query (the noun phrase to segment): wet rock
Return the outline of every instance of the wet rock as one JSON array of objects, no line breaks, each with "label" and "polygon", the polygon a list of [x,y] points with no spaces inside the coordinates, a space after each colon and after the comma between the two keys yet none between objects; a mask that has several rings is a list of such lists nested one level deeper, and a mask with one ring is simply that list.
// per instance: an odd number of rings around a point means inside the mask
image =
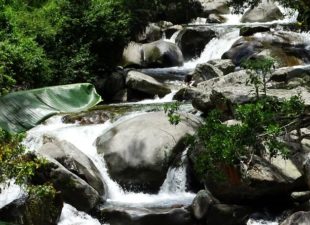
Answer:
[{"label": "wet rock", "polygon": [[280,224],[283,225],[306,225],[310,224],[310,212],[297,212],[295,213],[289,217],[284,221]]},{"label": "wet rock", "polygon": [[252,211],[250,208],[244,206],[234,205],[216,204],[211,207],[210,206],[209,212],[206,219],[206,224],[211,225],[217,225],[221,224],[230,225],[235,225],[246,224],[247,221]]},{"label": "wet rock", "polygon": [[97,139],[97,150],[99,154],[103,154],[111,177],[127,190],[135,190],[151,192],[157,192],[162,184],[166,176],[170,161],[174,159],[174,156],[184,150],[183,141],[187,134],[193,134],[198,124],[197,119],[187,113],[186,117],[182,116],[182,120],[180,124],[176,126],[170,124],[166,115],[162,112],[154,112],[137,116],[121,123],[109,130]]},{"label": "wet rock", "polygon": [[193,87],[187,87],[180,89],[174,96],[173,100],[184,101],[189,101],[195,98],[197,98],[202,94],[201,90],[198,89]]},{"label": "wet rock", "polygon": [[185,60],[187,60],[191,59],[195,57],[199,57],[206,45],[210,40],[216,36],[215,32],[214,31],[210,29],[190,28],[184,28],[178,35],[176,39],[176,43],[180,48],[184,56]]},{"label": "wet rock", "polygon": [[192,204],[191,207],[193,215],[196,218],[194,219],[200,220],[204,219],[209,214],[209,210],[214,204],[218,203],[218,199],[217,201],[208,190],[202,190],[200,191],[199,191],[194,199]]},{"label": "wet rock", "polygon": [[203,8],[203,14],[204,16],[208,15],[212,13],[219,14],[229,14],[230,10],[228,4],[228,0],[199,0]]},{"label": "wet rock", "polygon": [[157,224],[166,225],[192,225],[195,223],[192,218],[189,211],[185,209],[181,208],[171,209],[142,209],[144,208],[136,209],[132,209],[110,208],[106,208],[101,211],[101,215],[104,221],[111,225],[118,225],[122,224],[131,225],[159,225]]},{"label": "wet rock", "polygon": [[245,12],[241,19],[241,22],[245,23],[246,22],[267,22],[282,19],[284,16],[280,10],[272,1],[264,0],[263,1],[262,3],[261,3],[256,7]]},{"label": "wet rock", "polygon": [[105,195],[105,184],[103,183],[101,175],[99,171],[92,161],[82,152],[69,142],[65,141],[57,141],[53,141],[55,142],[44,144],[38,151],[42,156],[46,156],[52,158],[58,162],[68,170],[82,179],[86,182],[92,187],[101,195]]},{"label": "wet rock", "polygon": [[240,29],[240,35],[243,36],[251,36],[256,33],[266,32],[270,31],[270,27],[266,26],[245,26],[241,28]]},{"label": "wet rock", "polygon": [[196,67],[192,77],[192,81],[196,82],[194,84],[196,85],[200,83],[201,82],[212,79],[212,78],[224,76],[224,73],[216,67],[211,64],[207,63],[203,63],[205,64],[198,64]]},{"label": "wet rock", "polygon": [[104,100],[107,101],[111,100],[117,93],[125,88],[125,76],[123,72],[114,72],[106,79],[105,80],[102,86],[102,91]]},{"label": "wet rock", "polygon": [[183,29],[184,28],[180,25],[175,25],[170,27],[169,27],[164,30],[166,39],[170,39],[175,33]]},{"label": "wet rock", "polygon": [[222,71],[224,75],[226,75],[235,71],[235,67],[236,67],[234,63],[233,64],[232,60],[228,59],[218,59],[214,60],[211,60],[207,62],[212,65],[213,65],[217,68]]},{"label": "wet rock", "polygon": [[292,199],[297,202],[303,203],[309,201],[310,199],[310,191],[305,191],[303,192],[293,192],[291,195]]},{"label": "wet rock", "polygon": [[207,19],[208,23],[222,23],[226,22],[226,19],[222,16],[217,14],[213,14],[213,13],[209,15],[208,15]]},{"label": "wet rock", "polygon": [[181,51],[178,47],[178,46],[173,43],[160,40],[160,41],[153,42],[148,44],[144,44],[142,47],[143,53],[142,59],[143,57],[143,66],[146,67],[165,67],[182,66],[183,64],[183,56]]},{"label": "wet rock", "polygon": [[182,66],[183,64],[183,56],[181,50],[173,43],[161,40],[145,44],[140,44],[131,42],[124,51],[123,56],[123,61],[122,65],[126,67],[147,68],[165,67]]},{"label": "wet rock", "polygon": [[154,23],[150,23],[145,29],[144,34],[143,32],[140,36],[139,34],[138,41],[140,43],[148,43],[156,41],[161,39],[162,37],[162,32],[161,27]]},{"label": "wet rock", "polygon": [[4,207],[0,209],[0,215],[1,223],[6,222],[14,224],[31,225],[53,225],[57,224],[60,217],[63,205],[63,201],[60,195],[56,194],[55,198],[49,197],[42,199],[38,199],[37,197],[29,196],[25,195],[18,199],[10,203]]},{"label": "wet rock", "polygon": [[99,203],[103,201],[101,197],[98,192],[85,181],[78,176],[68,170],[57,161],[49,157],[45,156],[48,161],[47,165],[42,169],[38,171],[34,178],[35,182],[42,183],[48,182],[53,184],[56,190],[61,192],[61,195],[65,202],[73,206],[78,210],[87,212],[95,208]]},{"label": "wet rock", "polygon": [[111,113],[106,112],[101,110],[93,110],[95,111],[81,112],[83,113],[74,114],[70,114],[63,117],[62,120],[65,123],[78,123],[82,125],[97,124],[104,123],[109,120],[112,116]]},{"label": "wet rock", "polygon": [[152,77],[137,71],[129,71],[127,75],[126,82],[126,86],[131,89],[136,90],[152,95],[157,95],[161,97],[162,97],[171,92],[171,90],[163,84],[159,82]]}]

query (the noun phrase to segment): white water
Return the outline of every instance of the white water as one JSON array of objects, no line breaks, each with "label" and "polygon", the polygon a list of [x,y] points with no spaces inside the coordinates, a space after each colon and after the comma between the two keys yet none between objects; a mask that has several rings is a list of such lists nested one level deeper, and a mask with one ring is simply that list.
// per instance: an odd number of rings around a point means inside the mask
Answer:
[{"label": "white water", "polygon": [[236,28],[232,31],[219,36],[219,37],[214,38],[208,43],[198,59],[194,59],[190,61],[185,63],[183,67],[187,69],[193,69],[199,64],[208,62],[210,60],[216,59],[220,59],[223,54],[230,49],[233,44],[240,38],[239,34],[240,30]]},{"label": "white water", "polygon": [[24,195],[24,192],[19,185],[15,185],[13,181],[11,181],[9,182],[4,184],[0,184],[0,205],[0,209],[7,205],[8,204],[21,197]]},{"label": "white water", "polygon": [[247,223],[247,225],[279,225],[279,223],[275,221],[264,220],[262,219],[257,220],[253,219],[249,219]]},{"label": "white water", "polygon": [[[102,225],[98,220],[93,218],[87,214],[79,211],[72,206],[68,204],[64,204],[64,206],[61,215],[58,225]],[[103,224],[106,225],[108,224]]]}]

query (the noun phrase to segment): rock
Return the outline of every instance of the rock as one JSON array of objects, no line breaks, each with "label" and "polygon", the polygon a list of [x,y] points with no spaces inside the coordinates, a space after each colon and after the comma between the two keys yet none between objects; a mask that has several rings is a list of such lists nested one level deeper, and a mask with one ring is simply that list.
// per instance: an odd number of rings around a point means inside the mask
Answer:
[{"label": "rock", "polygon": [[310,224],[310,212],[297,212],[295,213],[289,217],[284,221],[280,224],[283,225],[306,225]]},{"label": "rock", "polygon": [[205,64],[198,64],[196,67],[194,73],[193,71],[192,81],[196,82],[194,84],[196,85],[201,82],[217,77],[225,76],[224,75],[224,73],[216,67],[208,63],[203,63]]},{"label": "rock", "polygon": [[183,64],[183,56],[181,50],[173,43],[161,40],[159,41],[153,42],[148,44],[144,44],[142,47],[143,53],[143,63],[144,67],[165,67],[182,66]]},{"label": "rock", "polygon": [[48,182],[53,184],[56,190],[61,192],[61,195],[65,202],[73,206],[80,211],[88,212],[98,205],[103,200],[97,191],[86,182],[82,179],[73,173],[68,170],[58,162],[51,157],[45,156],[48,162],[44,168],[38,171],[34,178],[37,182],[42,183]]},{"label": "rock", "polygon": [[244,14],[241,19],[241,22],[245,23],[248,22],[267,22],[282,19],[284,16],[280,10],[272,1],[264,0],[263,1],[262,3],[261,3],[256,7],[252,9],[247,10]]},{"label": "rock", "polygon": [[294,66],[304,64],[308,64],[310,57],[310,52],[305,45],[305,42],[297,34],[293,33],[284,32],[276,31],[269,31],[271,32],[258,33],[251,36],[243,37],[238,40],[232,45],[231,49],[224,53],[222,56],[223,59],[231,59],[235,65],[241,65],[242,60],[246,60],[252,58],[256,58],[259,56],[276,58],[277,64],[276,62],[277,67],[281,67]]},{"label": "rock", "polygon": [[76,175],[82,179],[86,182],[92,187],[101,195],[105,195],[105,184],[103,183],[101,175],[99,171],[92,161],[82,152],[69,142],[65,141],[53,141],[55,142],[45,144],[40,148],[38,152],[43,156],[47,156],[52,158],[59,162],[63,166],[72,173]]},{"label": "rock", "polygon": [[141,208],[137,209],[125,209],[113,207],[109,208],[104,208],[101,212],[101,217],[103,217],[105,222],[111,225],[118,225],[122,224],[131,225],[159,225],[157,224],[166,225],[193,225],[194,223],[193,219],[192,219],[190,214],[187,210],[182,208],[170,209],[145,209]]},{"label": "rock", "polygon": [[293,192],[291,195],[292,199],[297,202],[302,203],[306,202],[310,200],[310,191],[305,191],[303,192]]},{"label": "rock", "polygon": [[169,161],[173,160],[175,155],[183,151],[183,140],[187,134],[193,134],[198,124],[197,119],[189,114],[182,116],[182,120],[180,124],[176,126],[170,124],[166,115],[162,112],[153,112],[131,118],[117,125],[105,133],[97,139],[97,150],[99,154],[104,154],[104,156],[111,178],[115,180],[123,187],[127,190],[135,190],[151,192],[157,192],[165,179],[169,164]]},{"label": "rock", "polygon": [[198,89],[193,87],[186,87],[181,89],[174,95],[173,99],[179,101],[190,101],[195,98],[197,98],[202,94],[201,90]]},{"label": "rock", "polygon": [[222,16],[217,14],[213,14],[213,13],[209,15],[208,15],[207,19],[208,23],[222,23],[226,22],[226,19]]},{"label": "rock", "polygon": [[154,96],[155,95],[162,97],[171,92],[171,90],[163,84],[159,82],[152,77],[137,71],[129,71],[127,75],[126,82],[126,86],[134,90],[137,90]]},{"label": "rock", "polygon": [[209,213],[209,208],[216,203],[218,203],[218,200],[215,199],[209,191],[205,190],[202,190],[198,192],[192,203],[191,207],[193,215],[196,218],[194,219],[200,220],[204,219]]},{"label": "rock", "polygon": [[240,28],[240,35],[243,36],[251,36],[256,33],[265,32],[266,32],[270,31],[270,27],[266,26],[244,26]]},{"label": "rock", "polygon": [[123,53],[123,60],[122,65],[125,67],[148,68],[151,67],[165,67],[182,66],[184,61],[182,53],[178,46],[173,43],[161,40],[145,44],[140,44],[132,42],[126,48]]},{"label": "rock", "polygon": [[203,10],[203,16],[204,16],[208,15],[212,13],[217,14],[229,14],[230,12],[230,10],[228,4],[228,0],[199,0],[200,4],[201,3]]},{"label": "rock", "polygon": [[91,111],[83,112],[75,114],[70,114],[63,117],[62,120],[65,123],[78,123],[82,125],[97,124],[104,123],[109,120],[112,116],[111,113],[100,110],[95,110]]},{"label": "rock", "polygon": [[207,62],[212,65],[213,65],[217,68],[222,71],[224,75],[226,75],[235,71],[235,66],[233,62],[231,61],[233,60],[227,59],[214,59],[216,60],[211,60]]},{"label": "rock", "polygon": [[205,29],[195,28],[196,29],[190,28],[184,28],[178,35],[176,39],[176,43],[180,48],[184,56],[185,60],[187,60],[191,59],[195,57],[199,57],[206,45],[210,40],[216,36],[215,32],[213,30],[209,29]]},{"label": "rock", "polygon": [[263,50],[263,45],[262,43],[258,41],[253,39],[249,40],[247,40],[243,38],[241,38],[232,45],[231,49],[224,53],[222,57],[222,59],[231,59],[234,64],[236,65],[240,65],[242,61],[247,59],[251,57],[253,55]]},{"label": "rock", "polygon": [[169,27],[164,30],[165,36],[168,40],[169,39],[177,32],[183,29],[184,28],[180,25],[176,25]]},{"label": "rock", "polygon": [[127,67],[131,67],[140,68],[144,65],[142,65],[143,59],[143,53],[142,44],[137,43],[133,42],[130,42],[126,48],[124,49],[123,53],[122,66]]},{"label": "rock", "polygon": [[144,33],[138,36],[138,42],[141,43],[148,43],[156,41],[161,39],[162,37],[162,32],[161,27],[154,23],[150,23],[145,29]]},{"label": "rock", "polygon": [[124,72],[115,72],[111,74],[105,81],[102,88],[103,97],[105,101],[110,101],[117,93],[125,88],[125,75],[122,73]]},{"label": "rock", "polygon": [[60,217],[63,205],[63,201],[60,195],[56,194],[55,198],[49,197],[42,199],[38,199],[37,197],[29,196],[24,196],[10,203],[4,207],[0,209],[0,216],[1,220],[0,223],[5,222],[14,224],[31,225],[53,225],[57,224]]},{"label": "rock", "polygon": [[216,205],[211,206],[207,215],[206,221],[205,224],[212,225],[217,225],[221,224],[230,225],[235,225],[246,224],[247,221],[252,210],[247,207],[236,205],[214,204]]}]

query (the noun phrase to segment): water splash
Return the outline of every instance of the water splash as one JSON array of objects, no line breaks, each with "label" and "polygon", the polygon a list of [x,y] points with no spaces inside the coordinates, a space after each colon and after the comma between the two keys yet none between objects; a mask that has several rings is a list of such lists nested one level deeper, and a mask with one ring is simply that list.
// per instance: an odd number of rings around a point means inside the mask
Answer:
[{"label": "water splash", "polygon": [[25,193],[19,185],[14,184],[14,181],[10,181],[4,184],[0,184],[0,209],[9,204],[15,200],[18,199],[24,195]]},{"label": "water splash", "polygon": [[[72,206],[68,204],[64,204],[61,215],[58,225],[76,225],[80,224],[87,225],[101,225],[101,224],[98,220],[93,218],[89,215],[83,212],[79,211]],[[102,224],[105,225],[109,225],[107,224]]]}]

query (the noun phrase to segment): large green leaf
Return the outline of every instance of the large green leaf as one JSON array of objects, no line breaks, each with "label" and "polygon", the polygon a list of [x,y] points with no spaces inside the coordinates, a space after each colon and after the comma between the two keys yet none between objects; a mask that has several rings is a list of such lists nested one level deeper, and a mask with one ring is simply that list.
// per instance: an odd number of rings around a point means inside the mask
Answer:
[{"label": "large green leaf", "polygon": [[10,132],[21,132],[30,129],[47,118],[53,115],[61,112],[64,113],[78,112],[89,109],[97,104],[101,101],[101,97],[97,94],[93,84],[82,83],[80,84],[75,84],[42,88],[38,89],[16,92],[12,93],[0,98],[0,127]]}]

